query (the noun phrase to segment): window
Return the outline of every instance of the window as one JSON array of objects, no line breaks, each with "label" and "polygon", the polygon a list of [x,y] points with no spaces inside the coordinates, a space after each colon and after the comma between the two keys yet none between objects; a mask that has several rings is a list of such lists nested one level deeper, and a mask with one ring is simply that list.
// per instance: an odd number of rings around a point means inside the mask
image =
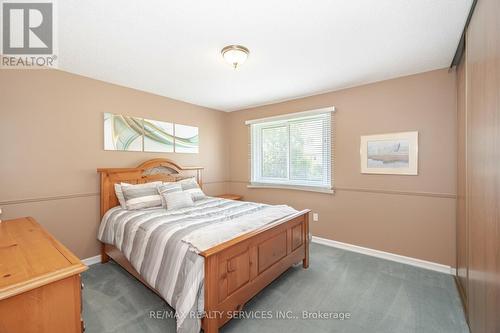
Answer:
[{"label": "window", "polygon": [[332,185],[331,180],[331,128],[333,107],[319,110],[309,111],[288,115],[248,121],[251,127],[251,186],[270,186],[274,185],[326,191],[331,192]]}]

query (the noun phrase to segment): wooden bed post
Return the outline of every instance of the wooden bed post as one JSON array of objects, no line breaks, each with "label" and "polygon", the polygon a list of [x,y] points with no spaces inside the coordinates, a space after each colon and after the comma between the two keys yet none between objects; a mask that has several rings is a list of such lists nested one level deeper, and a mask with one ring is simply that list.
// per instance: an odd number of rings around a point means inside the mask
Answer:
[{"label": "wooden bed post", "polygon": [[205,257],[205,275],[204,279],[205,289],[204,287],[205,296],[204,300],[205,316],[203,319],[203,328],[205,333],[218,333],[219,329],[219,321],[218,314],[215,310],[219,302],[218,297],[218,262],[218,258],[217,254]]},{"label": "wooden bed post", "polygon": [[108,262],[110,258],[106,252],[105,248],[105,244],[103,243],[101,243],[101,263],[103,263],[103,264]]},{"label": "wooden bed post", "polygon": [[197,181],[201,189],[202,188],[203,188],[202,171],[202,169],[198,169],[196,175]]},{"label": "wooden bed post", "polygon": [[[100,172],[100,187],[101,191],[100,202],[100,214],[101,218],[103,217],[107,210],[110,205],[109,202],[109,195],[103,195],[103,191],[106,192],[106,191],[110,185],[110,182],[108,174],[102,172],[101,174]],[[110,259],[105,250],[105,244],[101,242],[101,263],[107,263]]]},{"label": "wooden bed post", "polygon": [[305,245],[305,255],[303,261],[303,268],[307,269],[309,266],[309,218],[309,214],[305,214],[304,217],[304,235],[303,237]]}]

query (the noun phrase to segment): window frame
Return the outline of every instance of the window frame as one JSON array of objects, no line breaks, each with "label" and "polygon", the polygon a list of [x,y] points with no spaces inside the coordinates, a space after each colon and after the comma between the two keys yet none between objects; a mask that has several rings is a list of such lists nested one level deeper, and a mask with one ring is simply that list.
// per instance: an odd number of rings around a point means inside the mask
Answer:
[{"label": "window frame", "polygon": [[[246,123],[250,128],[250,181],[249,188],[281,188],[302,190],[329,193],[333,193],[333,164],[334,160],[333,147],[333,141],[334,107],[329,107],[320,109],[301,112],[278,116],[247,121]],[[323,148],[323,159],[327,159],[326,166],[323,163],[323,179],[319,181],[296,180],[290,179],[291,166],[290,145],[290,124],[308,119],[320,119],[326,117],[327,125],[324,129],[325,133],[322,134],[323,143],[328,147]],[[262,160],[263,153],[262,136],[262,131],[266,129],[279,127],[286,127],[288,141],[287,150],[287,178],[262,177],[262,171],[263,167]]]}]

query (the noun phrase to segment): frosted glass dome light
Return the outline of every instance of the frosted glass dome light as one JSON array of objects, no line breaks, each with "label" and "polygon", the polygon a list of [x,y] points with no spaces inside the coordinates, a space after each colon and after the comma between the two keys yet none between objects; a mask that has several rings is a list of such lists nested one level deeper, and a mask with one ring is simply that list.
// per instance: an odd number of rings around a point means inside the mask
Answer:
[{"label": "frosted glass dome light", "polygon": [[221,52],[222,55],[226,62],[227,62],[232,65],[235,69],[242,65],[247,59],[249,55],[249,51],[246,47],[239,45],[231,45],[224,47]]}]

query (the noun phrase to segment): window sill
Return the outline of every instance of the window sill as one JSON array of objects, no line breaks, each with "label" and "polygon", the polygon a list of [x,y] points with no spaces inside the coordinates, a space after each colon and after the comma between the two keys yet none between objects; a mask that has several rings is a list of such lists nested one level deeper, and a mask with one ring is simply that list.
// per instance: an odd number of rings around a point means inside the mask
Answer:
[{"label": "window sill", "polygon": [[296,190],[314,192],[329,194],[334,194],[335,190],[331,188],[322,187],[308,186],[293,185],[279,184],[256,183],[250,183],[247,187],[247,188],[252,189],[277,189]]}]

